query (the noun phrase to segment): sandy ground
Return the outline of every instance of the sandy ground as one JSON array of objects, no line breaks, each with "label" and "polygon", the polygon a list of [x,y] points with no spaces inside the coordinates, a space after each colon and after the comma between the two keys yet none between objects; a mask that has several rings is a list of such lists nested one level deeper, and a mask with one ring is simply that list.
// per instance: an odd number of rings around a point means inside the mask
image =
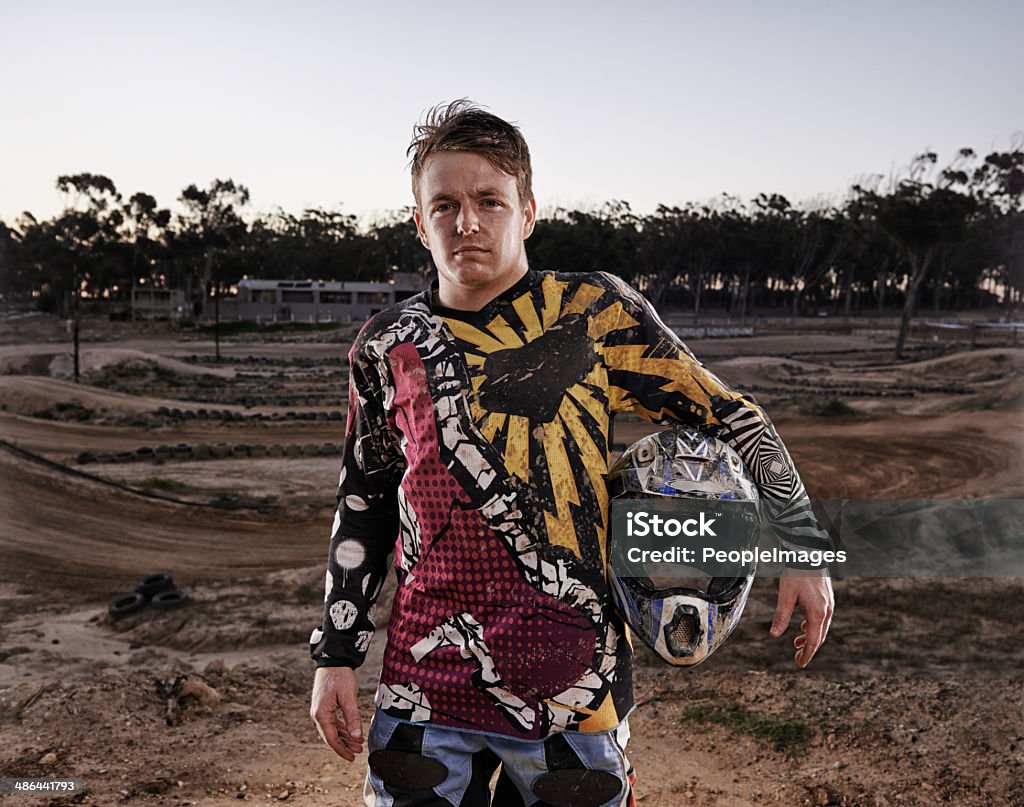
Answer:
[{"label": "sandy ground", "polygon": [[[304,643],[318,616],[339,459],[333,456],[275,456],[76,463],[80,452],[130,452],[162,445],[299,445],[341,442],[342,421],[286,419],[285,412],[323,412],[342,397],[344,337],[318,335],[226,340],[217,366],[209,341],[184,339],[157,327],[93,326],[81,385],[69,381],[66,335],[56,321],[31,316],[0,325],[0,656],[0,777],[77,778],[83,789],[76,795],[10,796],[11,803],[213,805],[283,801],[306,805],[358,805],[364,765],[342,763],[320,743],[306,712],[312,669]],[[639,772],[639,805],[1024,805],[1024,582],[1019,579],[836,581],[837,610],[829,641],[806,672],[795,669],[787,640],[771,640],[766,632],[774,607],[774,581],[757,581],[744,622],[724,650],[694,671],[668,670],[641,653],[630,755]],[[787,335],[690,343],[723,377],[750,390],[768,407],[812,494],[823,498],[1024,497],[1021,384],[1024,350],[999,347],[941,355],[924,352],[897,366],[877,340],[837,335]],[[155,571],[170,571],[191,600],[176,610],[146,609],[114,622],[106,612],[109,600]],[[202,407],[268,419],[178,418],[166,412]],[[362,670],[364,713],[369,715],[376,671],[373,657]],[[615,437],[626,443],[651,429],[642,423],[620,423]],[[845,414],[819,414],[830,394],[853,408]]]}]

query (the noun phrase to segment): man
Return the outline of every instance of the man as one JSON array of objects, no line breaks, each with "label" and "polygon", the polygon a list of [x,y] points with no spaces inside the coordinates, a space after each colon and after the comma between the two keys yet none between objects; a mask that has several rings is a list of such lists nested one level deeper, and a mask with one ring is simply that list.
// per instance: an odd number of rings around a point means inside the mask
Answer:
[{"label": "man", "polygon": [[[530,270],[524,246],[536,220],[529,152],[518,128],[461,100],[432,110],[410,146],[416,227],[439,272],[433,288],[371,318],[353,344],[347,436],[328,566],[324,623],[310,639],[317,668],[310,713],[326,743],[349,762],[361,751],[363,738],[355,674],[374,632],[373,609],[393,550],[398,580],[370,735],[367,805],[488,805],[491,775],[502,763],[493,805],[568,804],[578,807],[632,804],[632,773],[624,753],[632,704],[630,648],[621,622],[612,609],[605,574],[609,422],[615,412],[632,412],[655,422],[677,421],[700,426],[735,447],[751,470],[783,541],[800,548],[822,545],[802,484],[777,434],[760,408],[705,370],[637,292],[607,273],[560,274]],[[771,633],[783,635],[795,605],[805,612],[795,660],[805,667],[826,636],[833,598],[827,577],[784,577]]]}]

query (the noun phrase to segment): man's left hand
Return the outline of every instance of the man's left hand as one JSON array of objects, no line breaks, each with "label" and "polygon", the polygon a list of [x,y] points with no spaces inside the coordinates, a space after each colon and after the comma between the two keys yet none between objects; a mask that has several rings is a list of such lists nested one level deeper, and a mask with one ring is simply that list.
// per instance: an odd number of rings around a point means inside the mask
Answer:
[{"label": "man's left hand", "polygon": [[805,617],[800,626],[801,633],[793,640],[796,651],[794,658],[799,668],[806,668],[818,649],[824,642],[829,628],[834,608],[834,598],[830,578],[826,576],[808,576],[794,575],[780,578],[777,608],[770,629],[771,636],[778,638],[783,635],[788,627],[795,607],[799,607]]}]

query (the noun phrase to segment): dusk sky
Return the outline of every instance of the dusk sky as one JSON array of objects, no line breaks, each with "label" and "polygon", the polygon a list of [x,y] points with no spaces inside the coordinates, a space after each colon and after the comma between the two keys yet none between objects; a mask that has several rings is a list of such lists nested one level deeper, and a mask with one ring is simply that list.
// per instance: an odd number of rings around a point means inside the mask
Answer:
[{"label": "dusk sky", "polygon": [[63,205],[54,185],[58,174],[88,172],[109,175],[124,196],[143,190],[174,210],[182,187],[227,177],[250,187],[253,211],[324,206],[370,216],[411,203],[405,151],[414,121],[433,104],[465,95],[520,124],[533,150],[536,194],[540,208],[592,206],[611,199],[625,199],[639,212],[728,193],[780,192],[795,202],[842,194],[852,181],[869,173],[889,173],[926,148],[947,159],[961,146],[1004,150],[1024,125],[1020,34],[1024,27],[1024,2],[987,0],[973,3],[671,2],[652,3],[556,2],[297,2],[0,2],[0,218],[12,222],[24,209],[48,218]]}]

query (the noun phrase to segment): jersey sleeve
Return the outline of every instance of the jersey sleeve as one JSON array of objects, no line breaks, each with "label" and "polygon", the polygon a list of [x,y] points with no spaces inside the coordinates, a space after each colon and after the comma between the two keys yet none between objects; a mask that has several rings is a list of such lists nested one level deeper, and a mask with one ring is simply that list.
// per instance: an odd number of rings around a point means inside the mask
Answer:
[{"label": "jersey sleeve", "polygon": [[608,369],[611,412],[629,412],[656,423],[680,423],[704,429],[733,448],[743,460],[758,487],[767,520],[785,547],[799,551],[828,548],[830,540],[815,518],[805,489],[788,451],[765,412],[749,396],[725,384],[699,362],[677,335],[663,323],[646,299],[618,277],[604,275],[619,292],[623,301],[617,328],[606,335],[601,351]]},{"label": "jersey sleeve", "polygon": [[310,640],[310,652],[317,666],[338,666],[357,667],[363,662],[374,632],[373,611],[388,570],[388,557],[394,547],[399,523],[397,489],[403,468],[402,456],[386,416],[384,392],[387,381],[379,369],[387,364],[367,358],[358,339],[350,352],[349,401],[345,444],[326,574],[324,615],[321,626],[313,630]]}]

